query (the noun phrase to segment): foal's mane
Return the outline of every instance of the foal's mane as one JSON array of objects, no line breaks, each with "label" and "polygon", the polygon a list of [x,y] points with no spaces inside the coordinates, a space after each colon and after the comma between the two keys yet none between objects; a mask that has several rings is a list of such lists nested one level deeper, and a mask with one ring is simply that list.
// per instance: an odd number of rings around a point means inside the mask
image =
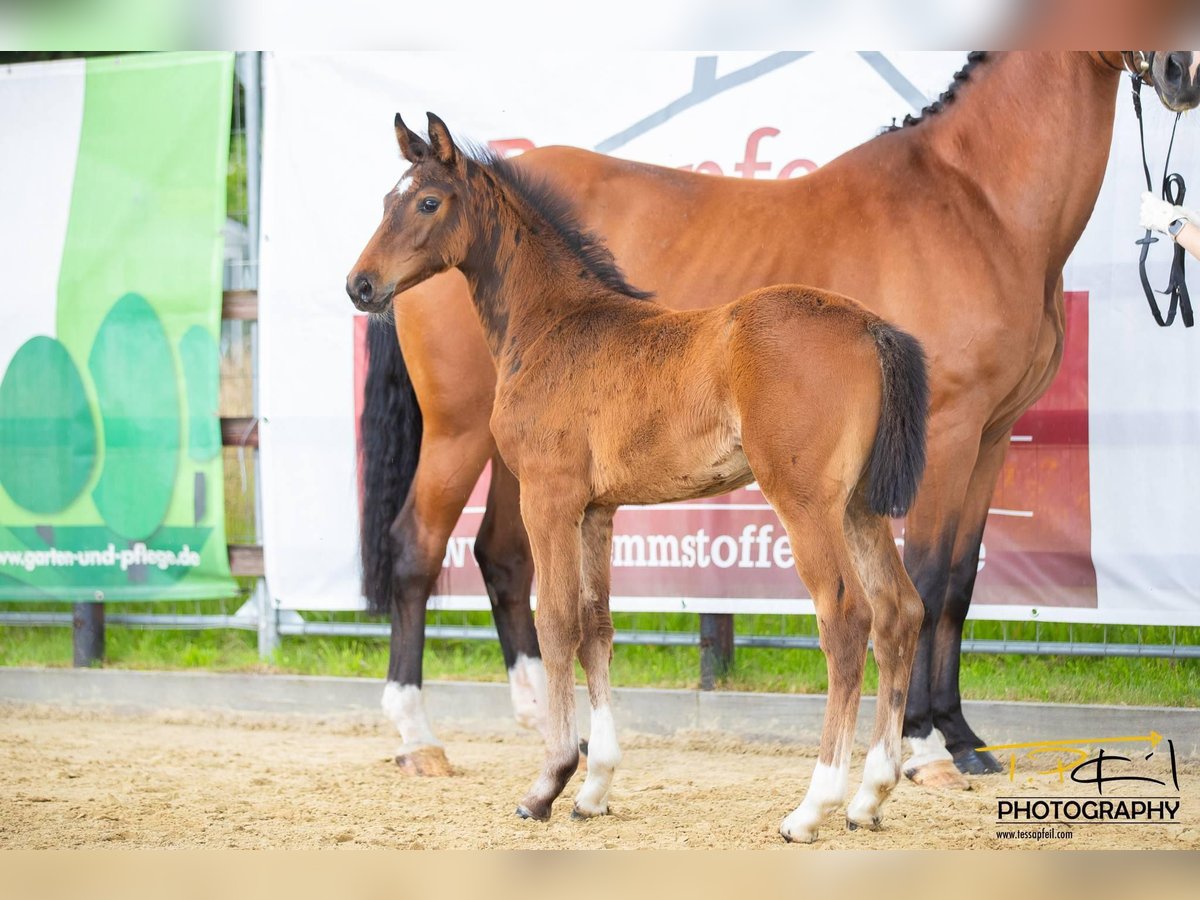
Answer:
[{"label": "foal's mane", "polygon": [[471,154],[476,162],[491,172],[502,188],[510,192],[558,238],[588,274],[595,278],[605,288],[633,299],[643,300],[652,298],[654,293],[640,290],[629,284],[611,252],[599,236],[583,228],[569,202],[544,180],[518,168],[509,160],[487,149],[477,149]]},{"label": "foal's mane", "polygon": [[936,115],[956,99],[957,92],[963,83],[967,82],[978,67],[988,59],[988,51],[977,51],[968,52],[966,64],[954,74],[951,84],[937,99],[922,109],[916,116],[907,114],[900,125],[892,124],[884,128],[883,133],[889,133],[917,125],[928,117]]}]

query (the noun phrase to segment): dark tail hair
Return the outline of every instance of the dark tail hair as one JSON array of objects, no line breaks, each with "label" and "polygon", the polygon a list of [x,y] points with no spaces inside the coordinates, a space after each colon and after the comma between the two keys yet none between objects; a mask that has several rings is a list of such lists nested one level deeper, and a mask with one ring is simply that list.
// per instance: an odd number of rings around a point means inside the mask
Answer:
[{"label": "dark tail hair", "polygon": [[395,555],[390,530],[409,492],[418,461],[422,429],[422,416],[398,342],[394,324],[390,317],[370,316],[367,334],[368,363],[363,410],[361,416],[363,483],[363,500],[360,539],[362,570],[362,590],[372,614],[385,614],[390,611]]},{"label": "dark tail hair", "polygon": [[880,415],[867,470],[867,500],[870,509],[877,514],[898,517],[905,515],[914,499],[925,468],[927,422],[929,407],[929,389],[925,355],[919,340],[880,320],[868,327],[876,344],[882,371],[883,388]]}]

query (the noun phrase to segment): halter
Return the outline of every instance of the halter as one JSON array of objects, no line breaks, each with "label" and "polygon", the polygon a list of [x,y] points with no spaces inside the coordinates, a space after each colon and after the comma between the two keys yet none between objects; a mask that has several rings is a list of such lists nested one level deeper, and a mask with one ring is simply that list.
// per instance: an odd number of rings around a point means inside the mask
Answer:
[{"label": "halter", "polygon": [[[1146,266],[1150,245],[1159,241],[1148,228],[1144,236],[1135,242],[1142,247],[1139,259],[1139,277],[1153,317],[1160,328],[1171,325],[1179,311],[1185,327],[1194,327],[1193,311],[1185,278],[1185,252],[1182,246],[1175,244],[1169,282],[1165,290],[1158,292],[1171,298],[1165,317],[1161,312],[1146,270]],[[1141,99],[1141,90],[1151,65],[1150,56],[1143,51],[1122,51],[1122,61],[1131,78],[1133,103],[1139,129],[1143,167],[1147,190],[1154,191],[1146,151]],[[1182,205],[1186,194],[1186,183],[1179,173],[1168,173],[1170,159],[1178,123],[1181,113],[1177,112],[1164,164],[1161,192],[1162,199],[1174,206]]]}]

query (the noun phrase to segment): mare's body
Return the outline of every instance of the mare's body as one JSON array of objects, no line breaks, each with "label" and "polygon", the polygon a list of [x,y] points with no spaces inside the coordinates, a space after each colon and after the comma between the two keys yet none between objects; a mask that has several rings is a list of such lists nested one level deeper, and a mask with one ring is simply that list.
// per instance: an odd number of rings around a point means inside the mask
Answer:
[{"label": "mare's body", "polygon": [[[797,181],[765,182],[697,175],[566,148],[531,150],[514,164],[562,186],[585,227],[602,235],[630,279],[672,308],[689,309],[730,300],[763,284],[800,282],[852,296],[921,340],[929,357],[933,396],[927,475],[906,523],[905,563],[926,608],[904,726],[913,750],[905,768],[916,781],[965,788],[951,758],[967,773],[998,768],[962,714],[958,675],[962,627],[969,607],[989,503],[1016,419],[1044,392],[1059,367],[1063,346],[1062,268],[1090,216],[1107,164],[1121,63],[1120,54],[1017,52],[989,55],[957,75],[952,96],[911,126],[876,137]],[[405,360],[384,337],[376,371],[411,374],[412,396],[382,390],[368,396],[368,408],[398,408],[421,438],[421,457],[410,489],[392,462],[406,438],[389,422],[397,448],[377,455],[377,468],[392,484],[366,495],[373,522],[393,525],[394,546],[364,530],[367,594],[394,618],[390,682],[419,686],[425,603],[444,556],[446,540],[495,444],[489,427],[496,377],[464,277],[450,271],[398,296],[394,313]],[[489,502],[476,546],[512,678],[519,717],[540,723],[545,700],[538,695],[537,642],[528,608],[532,564],[517,515],[518,485],[496,458]],[[1196,61],[1157,55],[1153,68],[1160,97],[1182,107],[1198,103]]]}]

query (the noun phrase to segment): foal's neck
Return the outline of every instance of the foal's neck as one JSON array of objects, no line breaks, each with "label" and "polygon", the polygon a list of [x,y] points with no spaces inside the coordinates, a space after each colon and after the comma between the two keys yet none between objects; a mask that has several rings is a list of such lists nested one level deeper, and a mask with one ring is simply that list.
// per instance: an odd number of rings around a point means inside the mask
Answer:
[{"label": "foal's neck", "polygon": [[521,350],[572,311],[607,300],[614,302],[634,302],[602,284],[550,222],[518,196],[499,186],[493,174],[476,172],[471,192],[473,208],[468,213],[470,230],[466,259],[458,266],[467,280],[490,350],[502,376],[518,364]]},{"label": "foal's neck", "polygon": [[943,161],[978,185],[1007,229],[1035,253],[1044,254],[1050,271],[1060,271],[1090,217],[1102,183],[1110,150],[1119,73],[1081,52],[1003,52],[979,67],[951,106],[911,130],[915,139],[924,140]]}]

